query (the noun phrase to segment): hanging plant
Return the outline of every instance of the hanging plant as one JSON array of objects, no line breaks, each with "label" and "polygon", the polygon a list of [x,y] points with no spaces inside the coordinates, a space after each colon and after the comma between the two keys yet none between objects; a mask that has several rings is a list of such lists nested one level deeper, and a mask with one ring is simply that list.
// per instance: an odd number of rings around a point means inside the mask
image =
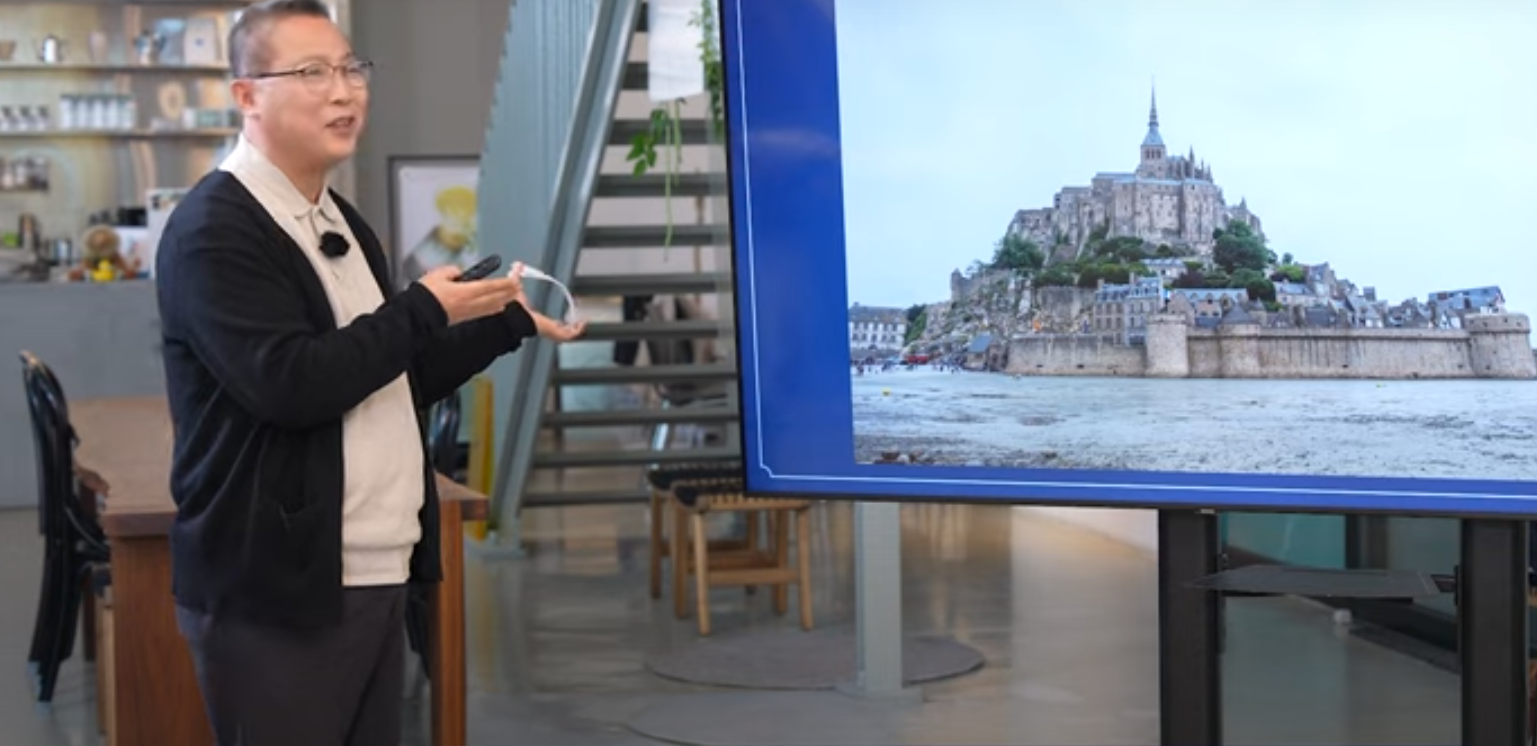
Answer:
[{"label": "hanging plant", "polygon": [[[684,99],[675,99],[656,106],[650,113],[648,127],[633,136],[626,160],[631,163],[634,176],[644,175],[662,161],[666,225],[663,248],[671,246],[674,225],[672,192],[677,179],[682,157],[681,110]],[[700,10],[690,20],[690,25],[701,29],[700,60],[704,68],[706,91],[710,98],[709,115],[712,127],[717,139],[723,141],[725,136],[723,87],[724,73],[720,57],[714,0],[701,0]],[[665,158],[659,153],[659,149],[665,151]]]},{"label": "hanging plant", "polygon": [[672,191],[681,163],[681,98],[663,104],[653,109],[650,115],[648,128],[633,137],[627,159],[633,162],[633,172],[635,176],[641,176],[654,167],[659,159],[658,145],[665,147],[664,180],[664,197],[667,214],[664,246],[670,246],[673,228]]},{"label": "hanging plant", "polygon": [[719,45],[719,36],[715,11],[715,0],[701,0],[700,12],[691,20],[691,25],[701,28],[701,38],[699,45],[701,52],[701,61],[704,67],[706,90],[710,98],[710,118],[717,139],[723,143],[725,138],[724,109],[724,72]]}]

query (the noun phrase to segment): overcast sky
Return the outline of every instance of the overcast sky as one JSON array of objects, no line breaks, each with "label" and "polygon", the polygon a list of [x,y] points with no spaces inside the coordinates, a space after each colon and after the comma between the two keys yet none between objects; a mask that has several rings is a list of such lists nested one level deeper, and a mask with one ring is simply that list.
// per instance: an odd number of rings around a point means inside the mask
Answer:
[{"label": "overcast sky", "polygon": [[1395,302],[1437,290],[1499,284],[1513,311],[1537,312],[1537,1],[1504,0],[836,0],[850,302],[897,307],[946,299],[950,271],[987,257],[1017,209],[1047,207],[1062,185],[1088,185],[1095,172],[1134,170],[1148,117],[1150,87],[1156,78],[1160,131],[1172,155],[1190,149],[1210,164],[1230,206],[1243,198],[1262,220],[1272,248],[1304,262],[1330,261],[1339,274]]}]

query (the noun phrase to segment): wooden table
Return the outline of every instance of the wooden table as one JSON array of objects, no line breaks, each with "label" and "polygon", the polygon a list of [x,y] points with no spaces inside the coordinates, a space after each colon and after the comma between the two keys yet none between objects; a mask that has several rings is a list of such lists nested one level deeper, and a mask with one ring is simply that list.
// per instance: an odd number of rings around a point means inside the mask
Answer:
[{"label": "wooden table", "polygon": [[[111,639],[99,652],[110,671],[111,696],[106,698],[109,743],[113,746],[206,746],[213,741],[187,647],[175,624],[168,534],[176,513],[168,486],[173,434],[164,397],[71,400],[70,420],[81,440],[77,455],[81,464],[100,473],[111,487],[101,511],[101,522],[112,546]],[[487,498],[439,475],[443,579],[432,592],[429,640],[430,657],[436,663],[432,678],[431,741],[436,746],[463,746],[467,739],[463,550],[465,522],[486,517]]]}]

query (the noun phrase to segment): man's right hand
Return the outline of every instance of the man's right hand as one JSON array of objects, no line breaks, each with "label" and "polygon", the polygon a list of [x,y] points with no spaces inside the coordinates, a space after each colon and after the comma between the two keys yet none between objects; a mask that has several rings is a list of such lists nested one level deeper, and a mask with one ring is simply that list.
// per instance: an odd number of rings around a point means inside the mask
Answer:
[{"label": "man's right hand", "polygon": [[433,294],[447,314],[450,325],[500,313],[510,304],[518,300],[523,292],[521,279],[498,274],[479,280],[464,282],[454,281],[463,270],[452,266],[444,266],[430,271],[417,281]]}]

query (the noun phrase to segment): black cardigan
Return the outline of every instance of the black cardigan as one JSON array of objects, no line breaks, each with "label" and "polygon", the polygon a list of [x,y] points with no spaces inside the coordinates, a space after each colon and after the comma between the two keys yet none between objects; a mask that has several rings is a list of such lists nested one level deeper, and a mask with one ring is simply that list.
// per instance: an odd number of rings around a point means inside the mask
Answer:
[{"label": "black cardigan", "polygon": [[[156,271],[168,398],[175,435],[170,487],[178,511],[171,535],[174,598],[188,609],[294,626],[324,626],[340,618],[342,582],[343,415],[403,372],[408,374],[423,431],[425,410],[536,332],[531,316],[516,303],[499,315],[450,327],[437,299],[418,283],[396,294],[381,243],[352,205],[332,193],[387,300],[380,308],[338,329],[324,288],[304,252],[233,175],[216,170],[200,180],[173,211],[157,248]],[[438,498],[429,459],[421,521],[422,535],[410,563],[412,583],[441,579]]]}]

